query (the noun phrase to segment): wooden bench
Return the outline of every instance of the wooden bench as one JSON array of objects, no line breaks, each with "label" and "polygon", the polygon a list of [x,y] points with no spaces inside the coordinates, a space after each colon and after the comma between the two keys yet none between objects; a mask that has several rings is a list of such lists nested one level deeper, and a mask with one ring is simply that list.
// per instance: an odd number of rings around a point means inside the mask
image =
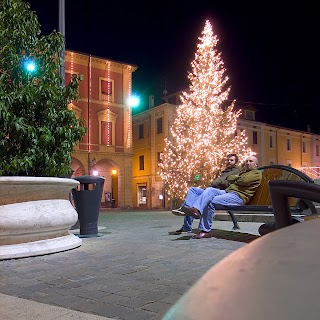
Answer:
[{"label": "wooden bench", "polygon": [[[294,168],[282,165],[268,165],[268,166],[257,167],[262,173],[262,181],[254,196],[250,199],[249,203],[243,206],[233,206],[215,205],[216,210],[222,210],[227,211],[231,218],[233,223],[233,230],[240,229],[234,213],[242,211],[243,212],[272,213],[273,211],[268,183],[272,180],[283,180],[302,181],[310,183],[314,183],[314,180],[302,172]],[[314,215],[318,213],[313,203],[309,200],[290,197],[288,200],[291,213],[304,213],[307,209],[308,211],[307,215]]]}]

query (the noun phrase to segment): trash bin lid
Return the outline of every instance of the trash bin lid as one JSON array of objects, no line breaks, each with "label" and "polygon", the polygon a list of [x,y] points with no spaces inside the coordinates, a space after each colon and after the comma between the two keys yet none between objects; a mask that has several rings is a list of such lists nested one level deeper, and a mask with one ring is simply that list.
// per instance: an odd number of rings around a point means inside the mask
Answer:
[{"label": "trash bin lid", "polygon": [[79,176],[72,178],[80,182],[81,183],[96,183],[101,182],[105,180],[105,178],[100,176],[87,175],[85,176]]}]

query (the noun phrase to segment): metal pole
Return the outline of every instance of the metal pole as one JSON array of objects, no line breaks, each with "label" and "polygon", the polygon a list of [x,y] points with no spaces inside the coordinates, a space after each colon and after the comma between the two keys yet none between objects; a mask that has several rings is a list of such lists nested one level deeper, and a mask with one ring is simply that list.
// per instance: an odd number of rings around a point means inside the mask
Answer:
[{"label": "metal pole", "polygon": [[65,0],[59,0],[59,31],[62,35],[64,40],[63,45],[63,47],[61,51],[60,56],[63,61],[63,62],[60,68],[60,76],[62,77],[63,81],[63,85],[65,85]]}]

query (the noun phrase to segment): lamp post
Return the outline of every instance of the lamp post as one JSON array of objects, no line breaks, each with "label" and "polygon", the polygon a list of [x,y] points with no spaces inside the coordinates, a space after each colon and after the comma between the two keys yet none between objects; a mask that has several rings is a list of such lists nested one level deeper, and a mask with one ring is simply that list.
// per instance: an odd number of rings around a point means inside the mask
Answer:
[{"label": "lamp post", "polygon": [[97,176],[98,176],[99,173],[96,167],[96,163],[97,163],[95,158],[93,158],[92,161],[92,166],[91,171],[92,175]]},{"label": "lamp post", "polygon": [[65,83],[65,40],[65,0],[59,0],[59,31],[62,35],[64,39],[63,46],[62,50],[61,51],[60,56],[63,61],[63,62],[60,68],[60,76],[62,77],[63,81],[62,85],[66,84]]}]

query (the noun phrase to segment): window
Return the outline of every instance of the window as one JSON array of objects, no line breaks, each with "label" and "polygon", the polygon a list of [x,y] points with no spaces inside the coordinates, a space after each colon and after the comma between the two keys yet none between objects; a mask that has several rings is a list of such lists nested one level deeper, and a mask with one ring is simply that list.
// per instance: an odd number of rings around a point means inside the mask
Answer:
[{"label": "window", "polygon": [[144,156],[139,156],[139,170],[144,170]]},{"label": "window", "polygon": [[102,100],[112,102],[114,102],[114,80],[110,79],[104,78],[99,77],[99,99]]},{"label": "window", "polygon": [[158,166],[161,162],[162,164],[162,159],[161,158],[162,152],[157,152],[157,160]]},{"label": "window", "polygon": [[291,151],[291,139],[289,138],[287,138],[287,150],[290,151]]},{"label": "window", "polygon": [[108,145],[112,145],[112,122],[102,121],[101,122],[101,144]]},{"label": "window", "polygon": [[316,145],[316,156],[319,156],[319,145]]},{"label": "window", "polygon": [[257,144],[258,143],[257,132],[255,131],[253,131],[253,144]]},{"label": "window", "polygon": [[306,153],[306,144],[304,140],[302,143],[302,152],[305,153]]},{"label": "window", "polygon": [[274,165],[274,161],[270,161],[270,165]]},{"label": "window", "polygon": [[145,125],[141,124],[139,126],[139,139],[143,139],[144,137],[144,126]]},{"label": "window", "polygon": [[162,118],[158,118],[157,121],[157,134],[159,134],[163,133],[162,124]]},{"label": "window", "polygon": [[108,109],[107,109],[97,112],[97,113],[99,125],[99,144],[110,147],[108,146],[115,146],[115,142],[116,130],[115,132],[116,124],[116,119],[117,115],[112,112]]},{"label": "window", "polygon": [[72,74],[70,73],[72,72],[66,72],[65,75],[65,84],[68,85],[70,83]]},{"label": "window", "polygon": [[101,92],[103,95],[107,95],[111,96],[112,94],[112,82],[110,81],[105,80],[101,80]]},{"label": "window", "polygon": [[245,119],[252,120],[254,120],[254,112],[253,111],[245,110]]},{"label": "window", "polygon": [[271,148],[275,147],[273,145],[273,137],[271,134],[269,137],[269,147]]}]

